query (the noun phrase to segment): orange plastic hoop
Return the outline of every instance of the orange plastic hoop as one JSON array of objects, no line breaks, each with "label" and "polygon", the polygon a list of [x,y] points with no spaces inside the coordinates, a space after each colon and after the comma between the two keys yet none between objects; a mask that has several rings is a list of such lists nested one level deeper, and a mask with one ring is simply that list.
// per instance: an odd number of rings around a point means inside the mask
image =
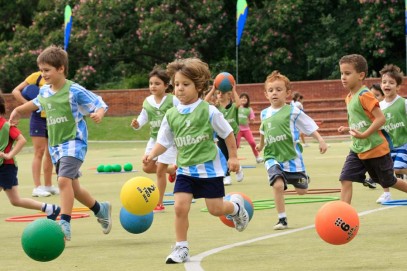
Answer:
[{"label": "orange plastic hoop", "polygon": [[[10,217],[4,220],[7,222],[29,222],[33,221],[37,219],[46,217],[46,214],[42,213],[38,213],[40,214],[29,215],[19,216]],[[72,213],[71,219],[77,219],[82,218],[89,217],[89,214],[85,213]],[[56,219],[59,220],[59,217]]]}]

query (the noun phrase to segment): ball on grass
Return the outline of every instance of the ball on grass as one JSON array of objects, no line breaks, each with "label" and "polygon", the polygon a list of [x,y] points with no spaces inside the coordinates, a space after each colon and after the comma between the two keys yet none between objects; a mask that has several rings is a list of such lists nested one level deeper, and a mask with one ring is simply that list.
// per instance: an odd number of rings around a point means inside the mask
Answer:
[{"label": "ball on grass", "polygon": [[154,216],[153,212],[151,212],[145,215],[135,215],[129,212],[124,208],[122,207],[120,211],[120,222],[122,226],[127,232],[135,234],[139,234],[144,232],[148,230],[152,224]]},{"label": "ball on grass", "polygon": [[112,167],[113,172],[121,172],[122,168],[121,165],[117,164],[114,164]]},{"label": "ball on grass", "polygon": [[138,215],[145,215],[153,211],[157,204],[159,199],[159,192],[158,188],[154,182],[150,178],[138,176],[133,178],[129,180],[122,186],[120,194],[120,199],[123,206],[127,211],[133,214]]},{"label": "ball on grass", "polygon": [[125,163],[123,167],[124,171],[128,172],[133,170],[133,165],[130,163]]},{"label": "ball on grass", "polygon": [[28,256],[34,260],[44,262],[50,261],[56,259],[63,251],[65,247],[64,235],[61,228],[55,221],[47,219],[37,219],[27,225],[23,232],[21,239],[21,243],[24,251]]},{"label": "ball on grass", "polygon": [[97,172],[104,172],[104,165],[102,164],[100,165],[98,165],[97,170]]},{"label": "ball on grass", "polygon": [[108,164],[106,165],[104,165],[104,172],[112,172],[113,170],[112,165]]},{"label": "ball on grass", "polygon": [[325,204],[319,209],[315,218],[315,227],[318,234],[325,242],[335,245],[340,245],[345,244],[351,241],[356,235],[359,229],[359,217],[356,211],[352,206],[345,202],[341,201],[333,201]]},{"label": "ball on grass", "polygon": [[232,90],[234,83],[235,85],[235,80],[233,76],[230,73],[226,72],[221,72],[216,76],[214,80],[214,87],[222,92],[227,92]]},{"label": "ball on grass", "polygon": [[[249,218],[249,222],[252,218],[254,213],[254,209],[252,201],[248,196],[241,192],[230,192],[232,193],[228,193],[224,198],[225,200],[230,201],[230,198],[232,194],[239,194],[243,197],[244,201],[244,205],[247,212],[248,212]],[[219,217],[222,222],[226,225],[230,227],[235,227],[235,226],[232,220],[230,220],[225,216],[224,215]]]}]

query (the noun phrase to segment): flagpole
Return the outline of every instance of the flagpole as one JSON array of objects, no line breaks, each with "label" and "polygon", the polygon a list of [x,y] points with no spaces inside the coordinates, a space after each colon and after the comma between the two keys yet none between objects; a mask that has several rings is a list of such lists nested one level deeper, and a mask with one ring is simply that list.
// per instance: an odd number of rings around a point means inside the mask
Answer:
[{"label": "flagpole", "polygon": [[238,73],[238,45],[236,42],[236,85],[237,85],[239,81],[238,78],[239,78]]}]

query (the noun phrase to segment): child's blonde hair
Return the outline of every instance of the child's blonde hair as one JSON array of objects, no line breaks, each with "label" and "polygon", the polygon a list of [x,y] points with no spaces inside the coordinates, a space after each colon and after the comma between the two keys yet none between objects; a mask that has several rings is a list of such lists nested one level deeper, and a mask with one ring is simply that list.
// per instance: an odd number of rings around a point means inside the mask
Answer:
[{"label": "child's blonde hair", "polygon": [[268,83],[273,82],[277,80],[280,80],[284,82],[287,90],[291,90],[291,85],[290,81],[286,76],[281,74],[277,69],[267,76],[265,83],[265,88]]},{"label": "child's blonde hair", "polygon": [[64,67],[64,75],[67,76],[68,74],[68,55],[66,51],[59,47],[54,45],[52,45],[48,47],[37,57],[37,64],[47,64],[53,66],[51,67],[59,68]]},{"label": "child's blonde hair", "polygon": [[167,73],[171,78],[171,80],[173,83],[175,74],[179,72],[194,82],[194,84],[200,96],[204,93],[204,91],[208,89],[211,76],[208,64],[204,62],[198,58],[188,58],[184,59],[178,59],[172,62],[167,65]]}]

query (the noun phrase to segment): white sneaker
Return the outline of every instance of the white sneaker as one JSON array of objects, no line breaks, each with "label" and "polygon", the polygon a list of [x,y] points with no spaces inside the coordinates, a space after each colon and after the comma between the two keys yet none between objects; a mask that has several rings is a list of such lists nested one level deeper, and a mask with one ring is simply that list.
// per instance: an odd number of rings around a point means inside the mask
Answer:
[{"label": "white sneaker", "polygon": [[239,205],[239,210],[237,214],[233,216],[230,216],[232,219],[234,223],[235,227],[236,230],[240,232],[244,231],[247,226],[249,222],[249,217],[248,213],[245,208],[244,203],[243,197],[241,195],[237,194],[232,194],[230,198],[230,201]]},{"label": "white sneaker", "polygon": [[258,164],[263,162],[265,160],[261,157],[256,157],[256,161]]},{"label": "white sneaker", "polygon": [[232,183],[231,177],[229,176],[225,176],[223,179],[224,186],[225,185],[231,185]]},{"label": "white sneaker", "polygon": [[44,191],[51,193],[53,195],[59,195],[60,191],[59,193],[59,188],[56,187],[52,185],[53,186],[43,186],[40,188]]},{"label": "white sneaker", "polygon": [[51,195],[51,193],[46,191],[41,188],[43,187],[37,187],[33,189],[32,194],[33,197],[47,197]]},{"label": "white sneaker", "polygon": [[239,182],[243,181],[244,177],[244,174],[241,166],[240,169],[236,174],[236,178],[237,182]]},{"label": "white sneaker", "polygon": [[387,193],[383,193],[376,201],[376,203],[380,203],[378,204],[389,201],[391,200],[391,194]]},{"label": "white sneaker", "polygon": [[183,263],[184,262],[189,261],[189,248],[187,247],[176,246],[169,256],[167,256],[166,261],[167,264],[179,263]]}]

